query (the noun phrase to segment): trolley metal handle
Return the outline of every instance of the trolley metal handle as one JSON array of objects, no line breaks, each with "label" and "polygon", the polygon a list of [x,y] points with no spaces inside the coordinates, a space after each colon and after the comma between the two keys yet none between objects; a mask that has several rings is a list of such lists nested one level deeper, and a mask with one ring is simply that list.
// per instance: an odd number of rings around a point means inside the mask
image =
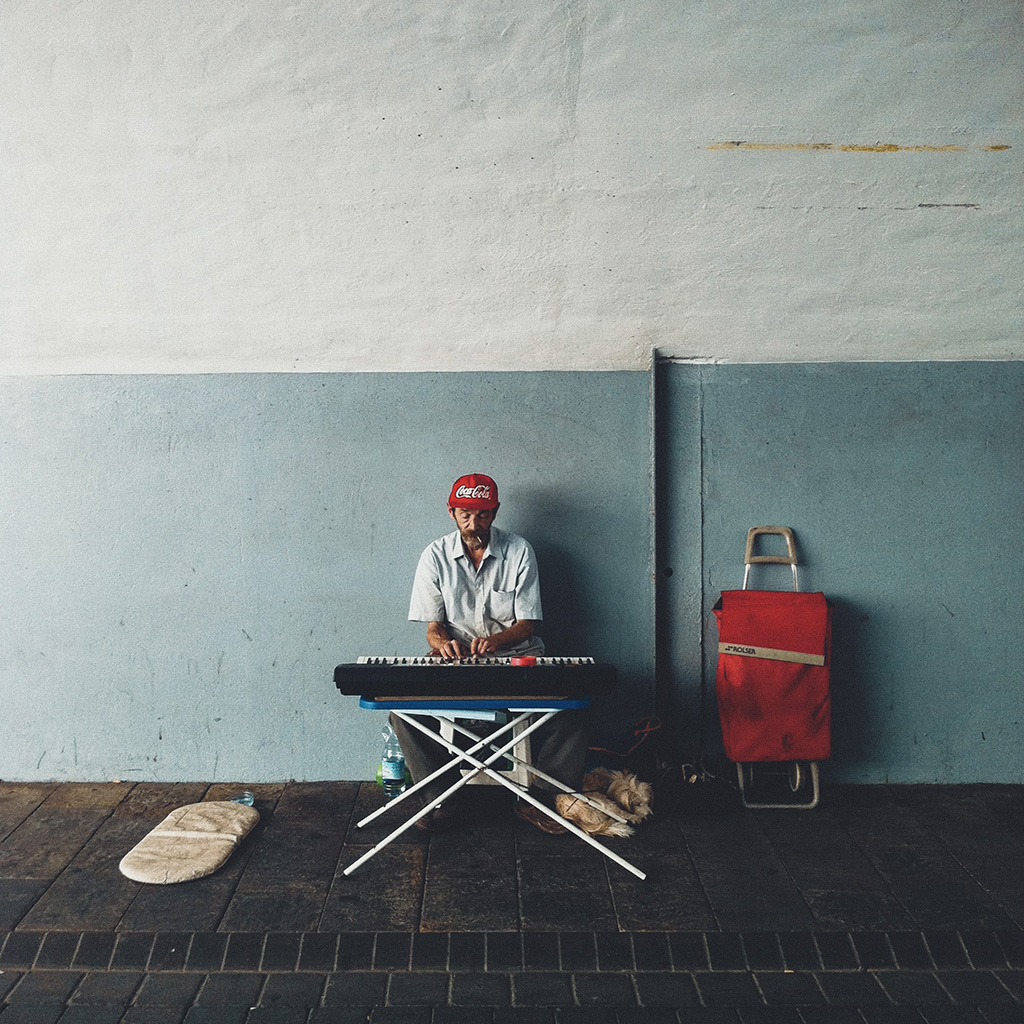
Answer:
[{"label": "trolley metal handle", "polygon": [[[742,589],[746,590],[752,564],[787,564],[791,566],[793,577],[793,591],[799,591],[795,540],[792,529],[786,527],[768,526],[750,527],[747,535],[745,555],[744,559],[745,569]],[[785,540],[788,555],[753,555],[756,538],[762,534],[782,536]]]}]

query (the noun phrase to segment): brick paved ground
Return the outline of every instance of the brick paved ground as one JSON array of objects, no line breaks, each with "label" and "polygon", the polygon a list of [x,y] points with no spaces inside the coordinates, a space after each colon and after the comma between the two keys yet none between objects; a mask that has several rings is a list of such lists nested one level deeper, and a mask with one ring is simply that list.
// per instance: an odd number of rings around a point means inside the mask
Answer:
[{"label": "brick paved ground", "polygon": [[1024,834],[1024,787],[828,787],[814,811],[749,811],[731,803],[715,814],[663,813],[631,839],[612,841],[615,849],[648,872],[642,882],[570,836],[547,836],[514,819],[500,794],[487,793],[494,806],[463,831],[429,838],[414,830],[348,877],[340,872],[387,830],[385,820],[359,831],[354,824],[380,801],[376,787],[358,782],[253,786],[262,821],[224,869],[206,879],[175,886],[141,886],[122,877],[116,867],[122,855],[175,805],[232,795],[243,786],[116,784],[0,784],[0,1024],[51,1024],[389,1021],[431,1024],[565,1024],[569,1022],[783,1024],[902,1022],[1024,1024],[1024,889],[1019,852]]}]

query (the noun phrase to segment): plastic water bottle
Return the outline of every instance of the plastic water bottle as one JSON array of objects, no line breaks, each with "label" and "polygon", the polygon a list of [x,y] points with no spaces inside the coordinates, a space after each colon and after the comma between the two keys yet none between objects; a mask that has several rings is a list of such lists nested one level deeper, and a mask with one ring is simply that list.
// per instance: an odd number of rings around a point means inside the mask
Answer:
[{"label": "plastic water bottle", "polygon": [[381,782],[385,799],[390,799],[405,791],[406,785],[406,768],[404,756],[397,738],[389,721],[383,732],[384,744],[380,769]]}]

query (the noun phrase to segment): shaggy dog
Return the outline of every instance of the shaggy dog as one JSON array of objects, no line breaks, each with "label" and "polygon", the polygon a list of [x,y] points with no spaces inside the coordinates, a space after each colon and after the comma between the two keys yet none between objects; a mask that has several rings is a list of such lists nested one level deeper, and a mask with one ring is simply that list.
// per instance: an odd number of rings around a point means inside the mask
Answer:
[{"label": "shaggy dog", "polygon": [[[650,783],[641,781],[631,772],[597,768],[588,773],[582,781],[581,792],[595,803],[635,824],[641,822],[652,813],[653,789]],[[587,833],[593,835],[603,834],[614,837],[626,837],[635,833],[631,825],[618,821],[571,794],[559,794],[555,799],[556,809],[561,816],[573,822]]]}]

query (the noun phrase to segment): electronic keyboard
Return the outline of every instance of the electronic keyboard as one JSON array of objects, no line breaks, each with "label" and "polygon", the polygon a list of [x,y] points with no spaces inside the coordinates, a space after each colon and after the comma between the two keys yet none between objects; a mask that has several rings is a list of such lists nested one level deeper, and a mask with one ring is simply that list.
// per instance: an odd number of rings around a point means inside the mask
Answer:
[{"label": "electronic keyboard", "polygon": [[614,666],[586,657],[544,657],[530,658],[496,657],[445,661],[438,657],[363,656],[355,663],[337,665],[334,674],[335,683],[341,694],[360,696],[367,695],[416,698],[421,697],[477,697],[482,699],[539,697],[572,698],[607,694],[614,686],[617,674]]}]

